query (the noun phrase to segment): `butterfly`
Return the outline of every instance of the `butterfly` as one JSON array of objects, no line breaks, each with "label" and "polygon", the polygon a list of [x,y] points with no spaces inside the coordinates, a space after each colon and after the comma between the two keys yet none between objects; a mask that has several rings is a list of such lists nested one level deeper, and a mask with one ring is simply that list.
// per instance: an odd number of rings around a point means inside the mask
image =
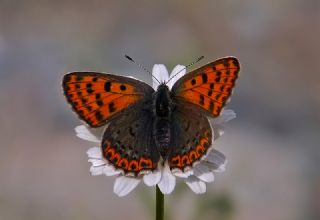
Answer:
[{"label": "butterfly", "polygon": [[62,82],[65,97],[80,118],[93,128],[101,127],[106,125],[101,142],[101,151],[104,159],[128,176],[137,176],[154,171],[162,164],[167,163],[171,170],[177,169],[184,172],[205,157],[213,141],[213,134],[209,121],[209,117],[218,117],[229,98],[235,85],[240,68],[239,61],[233,57],[227,57],[216,60],[190,72],[179,79],[170,90],[165,81],[161,82],[156,91],[149,85],[136,79],[117,75],[92,72],[72,72],[65,75]]}]

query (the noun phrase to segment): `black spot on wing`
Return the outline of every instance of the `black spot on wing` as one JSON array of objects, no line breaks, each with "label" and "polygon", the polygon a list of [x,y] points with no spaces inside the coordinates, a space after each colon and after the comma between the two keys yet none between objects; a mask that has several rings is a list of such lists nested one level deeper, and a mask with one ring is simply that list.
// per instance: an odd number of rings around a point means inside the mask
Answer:
[{"label": "black spot on wing", "polygon": [[125,91],[126,90],[126,86],[125,85],[121,85],[120,88],[121,91]]},{"label": "black spot on wing", "polygon": [[100,121],[103,119],[103,116],[100,111],[97,111],[95,114],[97,120]]},{"label": "black spot on wing", "polygon": [[86,104],[88,100],[85,98],[81,98],[82,103],[85,104]]},{"label": "black spot on wing", "polygon": [[111,82],[108,82],[108,80],[105,84],[104,88],[106,92],[110,92],[111,90]]},{"label": "black spot on wing", "polygon": [[204,97],[201,93],[200,98],[199,104],[201,105],[204,105]]},{"label": "black spot on wing", "polygon": [[88,88],[87,91],[88,94],[90,94],[94,92],[91,88]]},{"label": "black spot on wing", "polygon": [[99,93],[98,92],[95,96],[96,99],[100,99],[101,98],[101,94]]},{"label": "black spot on wing", "polygon": [[78,75],[76,79],[78,81],[84,80],[83,79],[83,77]]},{"label": "black spot on wing", "polygon": [[209,110],[212,112],[214,108],[214,103],[211,99],[210,101]]},{"label": "black spot on wing", "polygon": [[208,74],[204,73],[202,75],[202,82],[203,84],[207,83],[208,79],[207,75]]},{"label": "black spot on wing", "polygon": [[98,106],[102,106],[103,105],[103,101],[99,100],[96,102]]},{"label": "black spot on wing", "polygon": [[116,109],[113,102],[110,102],[108,106],[109,108],[109,112],[111,113],[115,111],[116,111]]}]

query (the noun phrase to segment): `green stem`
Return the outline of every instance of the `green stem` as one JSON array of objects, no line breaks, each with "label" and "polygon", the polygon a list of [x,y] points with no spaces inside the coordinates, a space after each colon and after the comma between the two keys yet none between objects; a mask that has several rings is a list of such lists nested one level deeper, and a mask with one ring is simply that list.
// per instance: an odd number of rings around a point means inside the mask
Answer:
[{"label": "green stem", "polygon": [[158,186],[156,186],[156,220],[163,220],[164,218],[164,196],[163,194],[160,190]]}]

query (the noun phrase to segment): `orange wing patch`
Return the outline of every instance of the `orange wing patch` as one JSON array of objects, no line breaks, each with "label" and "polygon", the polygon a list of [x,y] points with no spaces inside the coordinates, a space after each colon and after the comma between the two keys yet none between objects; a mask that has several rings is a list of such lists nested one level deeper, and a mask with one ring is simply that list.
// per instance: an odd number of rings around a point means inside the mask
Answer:
[{"label": "orange wing patch", "polygon": [[98,127],[104,125],[107,119],[118,112],[139,101],[144,95],[144,94],[138,91],[133,85],[126,82],[121,83],[114,80],[115,76],[105,74],[93,73],[70,73],[64,76],[63,83],[64,92],[68,101],[72,106],[74,111],[85,121],[92,127]]},{"label": "orange wing patch", "polygon": [[180,79],[175,86],[173,90],[176,96],[184,99],[204,109],[208,112],[215,117],[219,116],[222,109],[226,103],[231,94],[240,69],[239,63],[237,59],[232,57],[223,58],[208,64],[198,69],[191,72]]},{"label": "orange wing patch", "polygon": [[183,171],[186,167],[191,166],[195,163],[194,162],[198,161],[204,156],[205,156],[211,144],[211,140],[210,142],[211,137],[209,132],[205,132],[205,134],[201,137],[196,145],[187,152],[183,154],[178,154],[171,157],[169,161],[169,165],[171,169],[176,168],[177,168]]},{"label": "orange wing patch", "polygon": [[130,156],[120,152],[118,148],[120,147],[118,146],[112,146],[111,142],[106,141],[103,145],[103,156],[116,168],[123,170],[125,174],[129,173],[133,173],[136,177],[142,170],[152,170],[156,169],[156,163],[152,162],[152,160],[147,158],[142,157],[133,159],[134,158],[130,158]]}]

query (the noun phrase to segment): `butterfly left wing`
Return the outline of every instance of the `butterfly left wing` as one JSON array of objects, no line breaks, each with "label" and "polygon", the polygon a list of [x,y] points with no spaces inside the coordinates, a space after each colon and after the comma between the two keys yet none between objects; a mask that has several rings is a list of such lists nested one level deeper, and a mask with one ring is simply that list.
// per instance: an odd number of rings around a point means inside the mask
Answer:
[{"label": "butterfly left wing", "polygon": [[92,127],[99,127],[106,124],[106,121],[118,113],[132,105],[149,98],[154,91],[149,85],[138,80],[126,77],[92,72],[71,72],[73,73],[66,74],[63,79],[63,87],[65,95],[68,101],[72,106],[73,109],[79,116],[83,120]]},{"label": "butterfly left wing", "polygon": [[152,132],[153,130],[153,123],[154,119],[152,109],[152,104],[142,103],[137,104],[137,105],[129,107],[119,114],[111,119],[104,133],[102,141],[102,151],[104,158],[116,168],[122,170],[125,175],[136,176],[140,174],[155,170],[157,166],[160,156],[159,152],[156,150],[155,143]]},{"label": "butterfly left wing", "polygon": [[211,116],[215,117],[219,116],[222,109],[226,103],[231,94],[240,69],[239,63],[237,59],[233,57],[227,57],[215,61],[210,63],[191,72],[187,74],[178,80],[173,86],[172,91],[174,97],[177,101],[182,100],[192,104],[198,107],[203,110]]}]

